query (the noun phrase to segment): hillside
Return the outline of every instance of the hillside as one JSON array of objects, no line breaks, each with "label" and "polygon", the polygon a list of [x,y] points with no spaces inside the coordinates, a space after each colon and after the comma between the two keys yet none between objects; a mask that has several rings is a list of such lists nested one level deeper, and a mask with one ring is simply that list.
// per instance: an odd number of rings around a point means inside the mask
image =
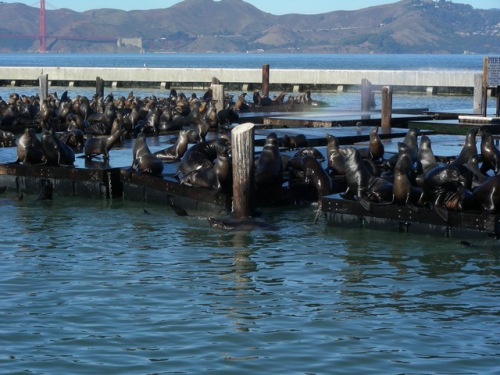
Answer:
[{"label": "hillside", "polygon": [[[47,27],[47,50],[53,52],[137,52],[141,51],[164,52],[238,52],[254,51],[275,52],[358,53],[462,53],[466,51],[479,54],[500,53],[500,10],[482,10],[444,0],[404,0],[391,4],[371,7],[355,11],[338,11],[316,15],[291,14],[278,16],[263,12],[242,0],[186,0],[168,8],[142,11],[124,11],[109,9],[98,9],[85,12],[75,12],[68,9],[46,10]],[[18,3],[10,4],[0,2],[0,52],[23,52],[39,50],[39,9]]]}]

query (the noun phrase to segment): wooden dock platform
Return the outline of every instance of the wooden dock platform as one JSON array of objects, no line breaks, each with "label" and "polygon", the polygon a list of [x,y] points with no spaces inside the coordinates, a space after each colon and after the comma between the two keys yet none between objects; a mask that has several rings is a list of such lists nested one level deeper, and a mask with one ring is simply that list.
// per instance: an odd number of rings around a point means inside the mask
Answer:
[{"label": "wooden dock platform", "polygon": [[500,215],[484,215],[480,213],[449,211],[449,219],[445,221],[433,211],[422,207],[416,212],[406,207],[393,204],[385,205],[379,205],[373,204],[369,212],[358,201],[346,200],[336,194],[322,197],[322,211],[326,217],[328,224],[338,227],[354,227],[370,229],[381,229],[385,231],[408,232],[438,235],[448,237],[464,237],[468,238],[472,236],[481,237],[490,236],[498,239],[500,235]]}]

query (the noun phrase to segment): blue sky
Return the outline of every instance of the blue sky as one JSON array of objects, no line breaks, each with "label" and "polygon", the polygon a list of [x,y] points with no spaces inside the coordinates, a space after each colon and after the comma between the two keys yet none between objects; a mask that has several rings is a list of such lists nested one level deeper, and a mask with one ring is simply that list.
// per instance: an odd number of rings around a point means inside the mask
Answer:
[{"label": "blue sky", "polygon": [[[263,11],[277,15],[290,13],[315,14],[339,10],[351,10],[365,8],[371,6],[398,2],[389,0],[354,0],[344,1],[322,0],[244,0]],[[108,8],[128,10],[139,9],[148,9],[167,8],[183,0],[150,0],[146,1],[102,0],[71,1],[65,0],[46,0],[46,9],[68,8],[77,11],[82,11],[106,7]],[[453,0],[454,3],[463,3],[472,5],[475,8],[485,9],[500,8],[500,0]],[[37,7],[40,1],[32,0],[23,1],[17,0],[1,0],[7,3],[23,3],[32,6]]]}]

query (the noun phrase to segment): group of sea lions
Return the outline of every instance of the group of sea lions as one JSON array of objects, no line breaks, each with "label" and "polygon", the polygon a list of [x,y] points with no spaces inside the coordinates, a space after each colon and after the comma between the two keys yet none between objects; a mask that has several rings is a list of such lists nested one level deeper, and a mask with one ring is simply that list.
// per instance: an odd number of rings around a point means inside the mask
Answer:
[{"label": "group of sea lions", "polygon": [[333,136],[329,136],[327,152],[328,156],[328,169],[331,175],[344,175],[347,188],[341,195],[344,199],[356,199],[369,211],[372,204],[397,204],[404,205],[417,212],[421,206],[433,209],[446,221],[448,210],[482,212],[487,213],[500,213],[500,175],[498,175],[500,159],[500,152],[493,142],[493,138],[486,128],[481,128],[481,143],[480,150],[477,149],[476,139],[479,129],[475,127],[468,132],[460,154],[452,162],[438,162],[432,150],[430,137],[422,134],[419,148],[418,141],[418,131],[412,128],[408,131],[403,142],[398,143],[398,152],[386,159],[379,153],[374,153],[384,147],[377,135],[374,127],[369,148],[339,147]]}]

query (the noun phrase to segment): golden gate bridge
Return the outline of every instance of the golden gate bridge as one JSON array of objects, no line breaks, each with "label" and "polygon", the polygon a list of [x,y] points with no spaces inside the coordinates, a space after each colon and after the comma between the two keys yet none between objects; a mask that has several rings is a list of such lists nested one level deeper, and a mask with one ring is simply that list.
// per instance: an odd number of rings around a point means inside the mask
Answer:
[{"label": "golden gate bridge", "polygon": [[[28,39],[39,40],[39,53],[47,53],[47,40],[50,39],[55,40],[78,41],[82,41],[98,43],[116,43],[119,37],[99,38],[95,38],[91,39],[82,37],[47,35],[46,26],[46,0],[40,0],[39,27],[39,35],[16,35],[12,34],[6,35],[1,35],[0,33],[0,38]],[[155,39],[147,39],[151,48],[154,44]],[[142,38],[144,43],[146,40]]]}]

